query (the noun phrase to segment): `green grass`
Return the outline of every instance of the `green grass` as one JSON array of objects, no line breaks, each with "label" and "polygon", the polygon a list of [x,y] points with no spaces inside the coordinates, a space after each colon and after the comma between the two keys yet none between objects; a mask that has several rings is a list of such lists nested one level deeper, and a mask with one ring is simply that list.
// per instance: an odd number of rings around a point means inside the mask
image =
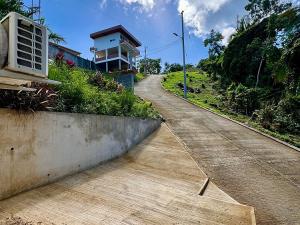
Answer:
[{"label": "green grass", "polygon": [[135,76],[134,80],[136,81],[134,82],[138,82],[144,79],[145,79],[145,75],[142,73],[137,73]]},{"label": "green grass", "polygon": [[[200,89],[201,93],[191,93],[189,92],[187,96],[189,101],[199,106],[210,110],[216,113],[223,115],[247,125],[279,139],[289,143],[295,146],[300,147],[300,136],[288,133],[279,133],[263,128],[260,124],[255,121],[251,120],[250,117],[240,114],[234,113],[228,110],[222,103],[222,96],[214,87],[215,82],[208,77],[206,73],[200,72],[187,72],[187,86],[192,88],[196,88]],[[173,72],[175,73],[170,73],[163,79],[162,84],[165,89],[179,96],[183,97],[184,95],[182,89],[178,86],[179,82],[183,84],[183,72]]]},{"label": "green grass", "polygon": [[78,68],[69,69],[65,66],[58,66],[54,64],[49,65],[49,79],[60,81],[62,84],[54,87],[58,92],[58,100],[54,110],[57,111],[79,113],[97,114],[115,116],[125,116],[145,118],[159,118],[158,112],[152,107],[151,103],[142,100],[131,91],[119,87],[117,83],[111,79],[108,79],[105,74],[103,80],[104,78],[105,87],[92,82],[96,75],[94,71],[89,71]]},{"label": "green grass", "polygon": [[[204,73],[194,72],[187,72],[187,86],[189,87],[196,88],[200,88],[201,92],[197,94],[188,92],[188,99],[192,102],[202,107],[207,108],[211,108],[211,105],[215,105],[219,102],[217,93],[213,90],[212,85],[209,79]],[[163,87],[168,90],[178,95],[183,97],[183,92],[179,86],[178,87],[178,83],[182,83],[183,85],[183,73],[181,72],[175,72],[167,75],[163,82]],[[204,84],[205,88],[201,86]]]}]

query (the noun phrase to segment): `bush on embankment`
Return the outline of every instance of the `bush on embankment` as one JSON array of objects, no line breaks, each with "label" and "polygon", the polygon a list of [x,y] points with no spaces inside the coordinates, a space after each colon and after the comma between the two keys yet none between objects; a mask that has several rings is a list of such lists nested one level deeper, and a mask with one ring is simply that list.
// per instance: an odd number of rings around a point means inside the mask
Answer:
[{"label": "bush on embankment", "polygon": [[149,102],[145,102],[135,95],[131,90],[127,90],[121,85],[117,83],[112,79],[107,78],[98,73],[77,68],[70,68],[65,65],[54,64],[49,65],[49,79],[60,81],[61,85],[54,86],[50,85],[32,84],[37,90],[33,92],[15,91],[9,90],[0,90],[0,107],[5,108],[9,108],[21,110],[39,111],[54,111],[76,113],[80,113],[97,114],[115,116],[126,116],[146,118],[158,118],[159,115]]}]

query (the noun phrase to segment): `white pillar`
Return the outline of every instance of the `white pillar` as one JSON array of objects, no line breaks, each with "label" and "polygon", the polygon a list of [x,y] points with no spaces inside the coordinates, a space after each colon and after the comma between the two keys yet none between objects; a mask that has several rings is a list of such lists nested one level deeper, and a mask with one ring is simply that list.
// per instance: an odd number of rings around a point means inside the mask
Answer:
[{"label": "white pillar", "polygon": [[107,61],[108,58],[108,49],[106,49],[105,52],[105,57]]},{"label": "white pillar", "polygon": [[106,62],[106,72],[110,72],[108,70],[108,62]]},{"label": "white pillar", "polygon": [[119,70],[121,70],[121,59],[117,59],[119,60]]}]

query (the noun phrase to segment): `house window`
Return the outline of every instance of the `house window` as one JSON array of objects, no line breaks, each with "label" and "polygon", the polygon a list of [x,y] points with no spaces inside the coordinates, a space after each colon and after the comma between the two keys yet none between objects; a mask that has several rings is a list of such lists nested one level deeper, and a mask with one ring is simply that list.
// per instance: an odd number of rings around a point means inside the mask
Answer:
[{"label": "house window", "polygon": [[106,60],[106,55],[105,50],[100,51],[96,52],[96,61],[101,61]]},{"label": "house window", "polygon": [[121,48],[121,56],[124,60],[128,60],[128,56],[127,58],[128,55],[127,50],[122,47]]},{"label": "house window", "polygon": [[108,49],[108,54],[107,58],[109,59],[116,58],[119,56],[119,48],[117,47],[112,48]]}]

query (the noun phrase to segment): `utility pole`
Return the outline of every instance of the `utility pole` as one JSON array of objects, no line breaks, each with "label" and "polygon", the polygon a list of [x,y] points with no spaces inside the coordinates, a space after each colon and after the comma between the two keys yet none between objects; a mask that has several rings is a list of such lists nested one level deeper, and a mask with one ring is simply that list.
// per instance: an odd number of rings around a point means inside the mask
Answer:
[{"label": "utility pole", "polygon": [[187,96],[187,91],[186,72],[185,57],[185,45],[184,30],[184,11],[181,12],[182,22],[182,41],[183,57],[183,64],[184,80],[184,97],[186,100]]},{"label": "utility pole", "polygon": [[31,3],[31,15],[32,13],[31,17],[33,21],[34,19],[34,0],[32,0]]},{"label": "utility pole", "polygon": [[39,0],[38,3],[38,14],[39,12],[38,17],[39,23],[41,23],[41,0]]},{"label": "utility pole", "polygon": [[146,77],[147,73],[147,48],[146,45],[144,50],[145,52],[144,59],[145,63],[144,68],[144,74]]}]

